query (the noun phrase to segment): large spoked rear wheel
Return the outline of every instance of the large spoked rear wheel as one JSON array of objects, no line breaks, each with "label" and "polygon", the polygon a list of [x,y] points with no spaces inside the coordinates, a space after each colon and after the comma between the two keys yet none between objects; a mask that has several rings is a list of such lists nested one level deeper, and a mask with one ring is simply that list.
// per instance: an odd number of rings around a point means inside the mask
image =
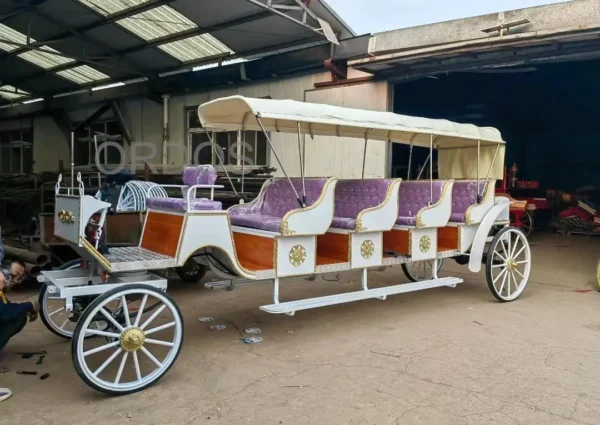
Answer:
[{"label": "large spoked rear wheel", "polygon": [[486,268],[486,275],[488,286],[495,298],[503,302],[508,302],[517,299],[523,292],[527,285],[531,269],[531,252],[526,236],[522,230],[514,227],[506,227],[496,234],[488,248]]},{"label": "large spoked rear wheel", "polygon": [[175,269],[177,274],[182,281],[189,283],[194,283],[199,281],[203,278],[207,271],[207,267],[199,263],[192,257],[188,259],[182,267],[178,267]]},{"label": "large spoked rear wheel", "polygon": [[[433,275],[432,271],[434,262],[434,260],[425,260],[423,261],[418,261],[407,263],[402,263],[402,270],[406,276],[410,281],[415,282],[433,279]],[[438,277],[443,263],[443,259],[438,259],[438,265],[437,269]]]},{"label": "large spoked rear wheel", "polygon": [[[171,297],[164,292],[148,285],[140,284],[134,284],[110,290],[94,300],[85,311],[77,324],[72,343],[72,356],[75,368],[82,380],[93,389],[112,395],[124,395],[143,390],[153,384],[166,374],[178,357],[183,341],[183,319],[179,309]],[[101,318],[109,323],[106,330],[97,330],[93,324]],[[94,335],[101,338],[86,338]]]}]

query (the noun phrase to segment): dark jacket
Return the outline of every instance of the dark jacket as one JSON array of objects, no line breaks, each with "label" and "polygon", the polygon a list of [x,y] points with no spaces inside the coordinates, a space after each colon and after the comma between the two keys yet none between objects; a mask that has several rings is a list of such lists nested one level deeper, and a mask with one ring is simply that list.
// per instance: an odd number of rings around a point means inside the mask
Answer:
[{"label": "dark jacket", "polygon": [[[1,290],[0,292],[0,326],[2,326],[2,323],[9,322],[16,319],[25,314],[29,312],[33,311],[33,306],[31,302],[19,303],[10,303]],[[0,265],[3,258],[3,249],[1,237],[0,238]],[[9,278],[5,276],[7,282]],[[0,273],[2,273],[1,269]]]}]

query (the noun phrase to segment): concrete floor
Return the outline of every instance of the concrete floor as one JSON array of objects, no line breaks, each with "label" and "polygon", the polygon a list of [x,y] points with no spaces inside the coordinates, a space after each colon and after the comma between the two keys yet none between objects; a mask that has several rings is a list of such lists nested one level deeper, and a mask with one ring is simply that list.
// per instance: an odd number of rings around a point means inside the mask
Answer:
[{"label": "concrete floor", "polygon": [[[449,260],[442,270],[466,279],[457,289],[444,288],[391,297],[385,302],[373,300],[297,313],[294,317],[269,315],[258,310],[259,305],[270,303],[270,284],[247,285],[232,292],[206,290],[200,285],[173,284],[170,292],[179,303],[186,319],[185,344],[177,363],[157,385],[140,393],[115,399],[90,390],[79,378],[72,367],[69,344],[49,333],[39,321],[26,327],[26,331],[10,342],[1,363],[12,370],[0,376],[0,386],[9,386],[15,395],[0,406],[1,418],[11,424],[276,424],[475,424],[599,424],[600,416],[600,295],[595,289],[595,271],[600,252],[600,238],[535,235],[532,239],[534,265],[530,283],[520,300],[502,305],[494,300],[487,287],[483,273],[475,275]],[[282,287],[282,300],[359,289],[359,273],[342,274],[339,281],[285,281]],[[405,282],[400,268],[370,275],[372,286]],[[259,325],[264,342],[254,345],[241,344],[237,329]],[[50,353],[41,366],[10,353],[45,349]],[[222,331],[211,331],[208,325],[197,321],[199,316],[214,316],[228,327]],[[14,373],[19,369],[35,369],[52,374],[46,381]]]}]

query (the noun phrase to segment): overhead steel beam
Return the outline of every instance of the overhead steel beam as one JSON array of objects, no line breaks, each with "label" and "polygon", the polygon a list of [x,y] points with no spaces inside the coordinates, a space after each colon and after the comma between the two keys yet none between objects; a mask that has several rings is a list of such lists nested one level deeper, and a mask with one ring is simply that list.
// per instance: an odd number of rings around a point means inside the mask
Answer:
[{"label": "overhead steel beam", "polygon": [[116,119],[117,119],[117,123],[121,132],[121,134],[128,144],[131,145],[132,143],[132,137],[130,132],[128,128],[122,113],[120,107],[118,100],[113,99],[110,103],[111,104],[111,108]]},{"label": "overhead steel beam", "polygon": [[207,27],[199,27],[155,39],[140,46],[136,46],[128,49],[122,50],[119,53],[123,55],[151,48],[157,47],[160,45],[182,40],[191,37],[201,35],[220,30],[225,30],[237,26],[263,19],[271,16],[271,12],[261,12],[252,15],[214,25]]},{"label": "overhead steel beam", "polygon": [[[119,57],[119,54],[106,44],[93,39],[86,35],[74,29],[67,29],[67,31],[85,44],[106,52],[114,57]],[[36,9],[31,9],[31,12],[42,19],[55,25],[62,27],[69,27],[64,23]],[[136,74],[146,77],[151,73],[148,70],[141,66],[137,63],[124,58],[120,58],[132,68]]]},{"label": "overhead steel beam", "polygon": [[[29,2],[24,6],[20,7],[12,11],[6,13],[0,16],[0,22],[5,21],[22,13],[32,8],[44,4],[50,0],[34,0]],[[13,3],[22,4],[24,3],[21,1],[12,0]]]},{"label": "overhead steel beam", "polygon": [[[271,13],[286,19],[309,30],[314,32],[325,38],[320,26],[314,27],[307,23],[307,15],[318,22],[317,18],[306,6],[295,0],[293,1],[298,5],[293,6],[277,4],[273,4],[271,0],[246,0],[247,2],[264,9]],[[288,13],[295,12],[299,11],[303,12],[303,16],[302,21],[295,18]]]}]

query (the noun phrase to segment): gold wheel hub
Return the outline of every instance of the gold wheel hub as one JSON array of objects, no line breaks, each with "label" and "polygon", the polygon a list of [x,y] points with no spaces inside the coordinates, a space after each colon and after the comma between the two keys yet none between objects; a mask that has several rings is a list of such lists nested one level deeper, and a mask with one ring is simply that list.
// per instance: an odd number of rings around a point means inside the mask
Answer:
[{"label": "gold wheel hub", "polygon": [[516,269],[517,267],[517,265],[514,259],[509,259],[507,263],[508,270],[512,271]]},{"label": "gold wheel hub", "polygon": [[145,333],[141,328],[137,327],[130,327],[125,330],[122,334],[120,340],[120,344],[123,350],[130,352],[136,351],[140,349],[144,345],[145,339]]}]

